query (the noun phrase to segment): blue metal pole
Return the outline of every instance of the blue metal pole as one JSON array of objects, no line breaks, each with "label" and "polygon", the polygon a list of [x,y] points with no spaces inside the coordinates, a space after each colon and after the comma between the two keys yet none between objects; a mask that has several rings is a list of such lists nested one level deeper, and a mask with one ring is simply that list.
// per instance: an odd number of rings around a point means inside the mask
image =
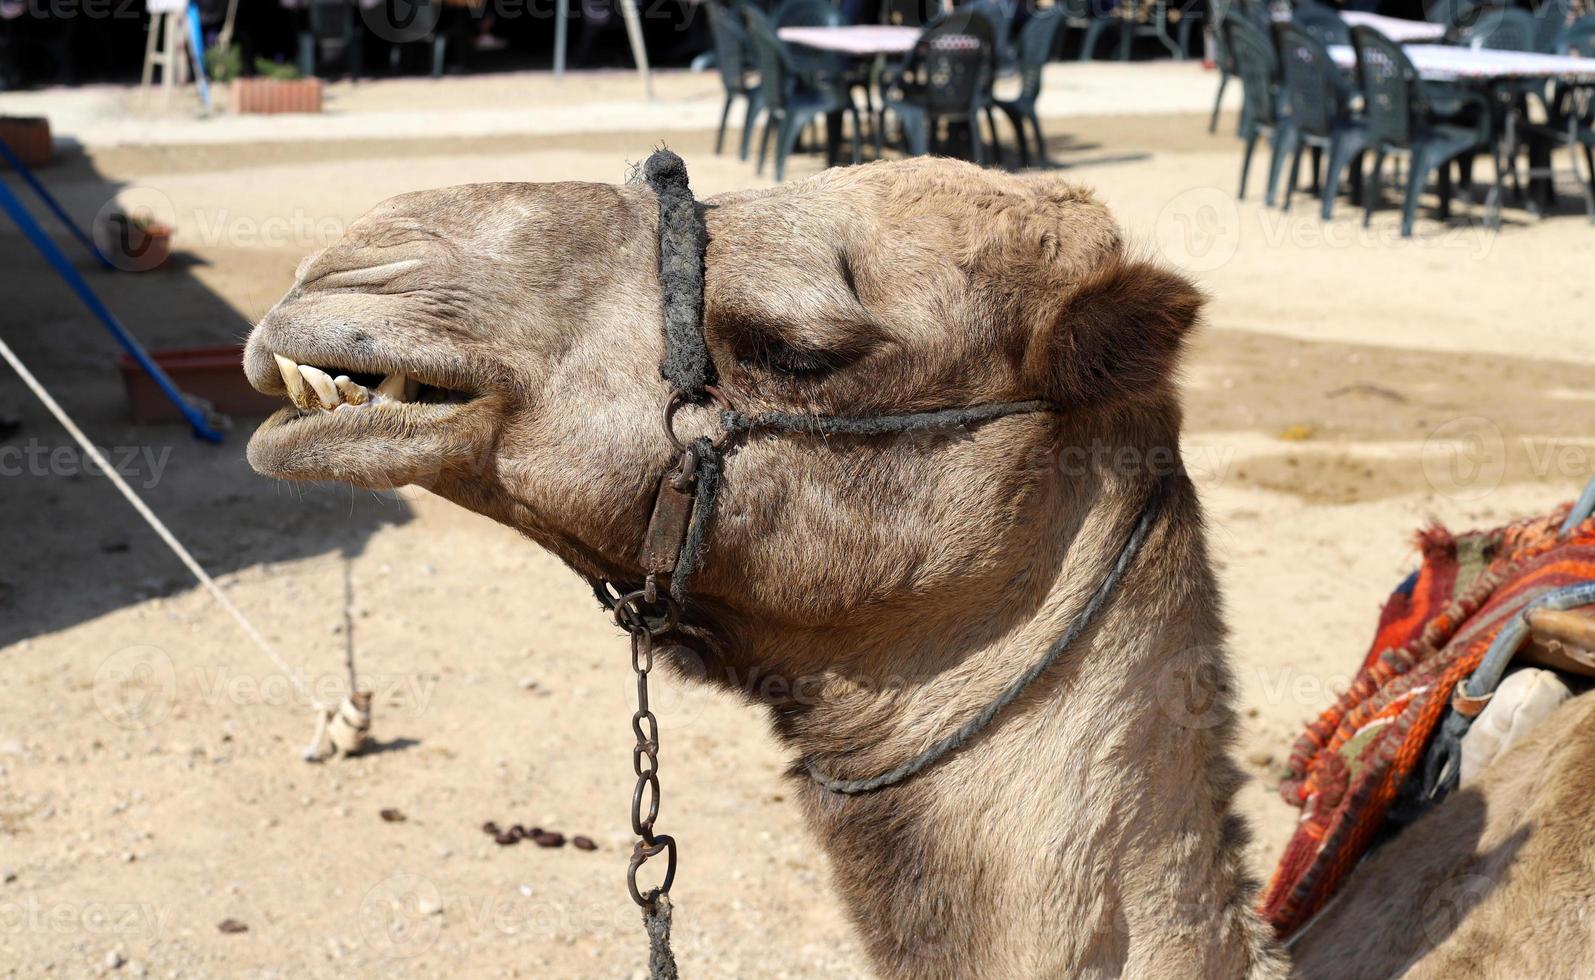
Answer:
[{"label": "blue metal pole", "polygon": [[188,402],[180,390],[96,295],[82,276],[4,182],[0,180],[0,206],[90,311],[115,338],[122,347],[151,377],[190,423],[196,436],[216,444],[224,440],[223,434],[212,426],[200,410]]},{"label": "blue metal pole", "polygon": [[197,4],[190,3],[187,12],[187,21],[197,84],[204,108],[208,113],[212,108],[212,102],[205,63],[205,53],[201,20]]},{"label": "blue metal pole", "polygon": [[113,269],[113,265],[92,240],[73,220],[58,201],[6,143],[0,138],[0,156],[32,189],[70,232],[94,257],[104,268]]}]

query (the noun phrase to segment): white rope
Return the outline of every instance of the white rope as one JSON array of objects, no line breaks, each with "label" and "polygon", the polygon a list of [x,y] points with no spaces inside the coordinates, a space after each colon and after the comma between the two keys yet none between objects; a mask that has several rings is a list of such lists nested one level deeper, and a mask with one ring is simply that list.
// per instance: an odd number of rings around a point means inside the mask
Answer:
[{"label": "white rope", "polygon": [[244,632],[275,664],[324,721],[334,709],[315,698],[296,672],[273,646],[245,616],[196,560],[126,482],[4,341],[0,337],[0,353],[24,382],[63,426],[98,467],[222,608],[230,614]]}]

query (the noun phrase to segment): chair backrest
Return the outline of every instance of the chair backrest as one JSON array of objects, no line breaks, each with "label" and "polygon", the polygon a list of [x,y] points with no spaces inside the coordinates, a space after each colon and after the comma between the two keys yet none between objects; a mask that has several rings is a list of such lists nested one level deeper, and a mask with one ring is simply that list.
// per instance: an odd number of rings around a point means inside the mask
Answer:
[{"label": "chair backrest", "polygon": [[1017,45],[1017,65],[1022,85],[1020,99],[1033,101],[1040,93],[1043,70],[1055,49],[1058,34],[1064,25],[1065,16],[1062,10],[1055,7],[1033,15],[1021,30]]},{"label": "chair backrest", "polygon": [[788,91],[793,79],[791,59],[785,44],[778,37],[768,17],[750,4],[744,4],[741,10],[760,76],[760,88],[764,104],[774,112],[786,109]]},{"label": "chair backrest", "polygon": [[313,0],[308,5],[307,14],[308,22],[311,32],[318,40],[329,39],[343,39],[356,29],[356,14],[354,5],[344,0]]},{"label": "chair backrest", "polygon": [[881,5],[883,23],[899,26],[920,27],[932,21],[941,11],[941,0],[886,0]]},{"label": "chair backrest", "polygon": [[1288,96],[1293,121],[1302,131],[1317,136],[1328,137],[1343,114],[1343,105],[1339,80],[1340,70],[1331,59],[1324,43],[1313,33],[1299,24],[1287,23],[1279,31],[1279,54],[1285,90]]},{"label": "chair backrest", "polygon": [[786,0],[778,9],[773,19],[774,26],[778,29],[786,27],[843,26],[846,22],[840,10],[825,0]]},{"label": "chair backrest", "polygon": [[1521,8],[1501,8],[1488,11],[1481,16],[1469,35],[1469,46],[1474,49],[1525,51],[1534,50],[1537,25],[1534,15]]},{"label": "chair backrest", "polygon": [[1571,7],[1568,0],[1543,0],[1532,13],[1535,23],[1535,29],[1533,50],[1547,53],[1555,51],[1557,41],[1562,33],[1572,21]]},{"label": "chair backrest", "polygon": [[990,23],[993,31],[994,55],[999,66],[1005,70],[1014,64],[1018,56],[1014,42],[1014,24],[1018,11],[1018,4],[1012,0],[974,0],[960,8],[984,16]]},{"label": "chair backrest", "polygon": [[960,9],[941,19],[921,35],[910,58],[910,70],[920,79],[924,108],[933,115],[973,112],[991,88],[993,73],[994,54],[991,23],[978,13]]},{"label": "chair backrest", "polygon": [[1229,46],[1227,22],[1232,5],[1224,0],[1216,0],[1209,8],[1215,11],[1224,11],[1216,16],[1211,36],[1213,40],[1215,63],[1224,74],[1233,75],[1239,71],[1233,54]]},{"label": "chair backrest", "polygon": [[1431,22],[1442,24],[1447,28],[1447,37],[1453,39],[1466,37],[1482,18],[1494,10],[1502,9],[1508,0],[1424,0],[1425,17]]},{"label": "chair backrest", "polygon": [[1369,132],[1375,140],[1397,146],[1411,146],[1414,127],[1413,118],[1418,92],[1418,75],[1401,46],[1371,27],[1359,26],[1352,29],[1352,40],[1356,55],[1356,75],[1364,97],[1364,113]]},{"label": "chair backrest", "polygon": [[1298,5],[1293,12],[1291,22],[1313,36],[1324,46],[1350,44],[1350,26],[1331,8],[1309,0]]},{"label": "chair backrest", "polygon": [[1230,48],[1234,55],[1243,89],[1243,107],[1241,127],[1244,133],[1257,125],[1272,125],[1276,123],[1278,62],[1271,36],[1246,18],[1232,13],[1224,22]]},{"label": "chair backrest", "polygon": [[752,53],[747,31],[738,20],[732,8],[723,4],[722,0],[707,0],[710,31],[718,69],[727,92],[742,94],[748,90],[746,79],[746,65]]},{"label": "chair backrest", "polygon": [[1555,47],[1556,53],[1579,55],[1585,57],[1595,57],[1595,14],[1587,14],[1574,22],[1560,33]]},{"label": "chair backrest", "polygon": [[1066,19],[1074,25],[1083,26],[1092,19],[1108,15],[1106,5],[1109,0],[1062,0],[1058,5],[1061,9]]},{"label": "chair backrest", "polygon": [[1230,10],[1239,14],[1252,24],[1267,32],[1271,31],[1273,22],[1268,0],[1231,0]]}]

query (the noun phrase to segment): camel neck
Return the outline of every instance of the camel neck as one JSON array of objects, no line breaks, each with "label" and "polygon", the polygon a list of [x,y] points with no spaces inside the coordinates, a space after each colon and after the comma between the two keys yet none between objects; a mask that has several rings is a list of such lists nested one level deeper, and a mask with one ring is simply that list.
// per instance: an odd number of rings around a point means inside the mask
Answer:
[{"label": "camel neck", "polygon": [[[1170,480],[1169,499],[1137,562],[1093,626],[981,735],[900,785],[855,797],[828,792],[803,777],[805,807],[881,974],[888,977],[1137,975],[1238,977],[1271,975],[1259,924],[1248,910],[1252,886],[1241,867],[1245,830],[1231,804],[1240,776],[1225,751],[1232,725],[1217,592],[1203,549],[1194,497],[1184,475]],[[1053,552],[1038,552],[1032,565],[1051,568],[1051,575],[1011,589],[1012,602],[980,626],[930,623],[903,648],[868,651],[890,682],[869,686],[857,668],[829,683],[815,706],[781,717],[779,727],[805,760],[835,773],[862,774],[885,771],[959,726],[1054,644],[1109,569],[1141,509],[1146,482],[1086,487],[1074,505],[1073,530]],[[890,675],[908,663],[921,670]]]}]

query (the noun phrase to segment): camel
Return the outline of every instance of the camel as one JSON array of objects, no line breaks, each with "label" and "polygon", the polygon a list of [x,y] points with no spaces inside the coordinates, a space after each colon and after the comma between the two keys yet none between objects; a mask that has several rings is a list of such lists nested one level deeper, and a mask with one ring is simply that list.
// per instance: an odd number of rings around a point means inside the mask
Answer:
[{"label": "camel", "polygon": [[[748,437],[728,452],[717,518],[668,658],[763,705],[795,762],[788,778],[879,975],[886,978],[1284,978],[1288,956],[1252,910],[1256,886],[1241,857],[1248,832],[1232,801],[1243,775],[1230,756],[1234,717],[1222,611],[1196,493],[1180,464],[1177,360],[1205,299],[1187,279],[1136,256],[1108,210],[1087,191],[1054,176],[997,173],[950,161],[919,159],[834,169],[793,184],[708,198],[702,326],[722,391],[741,409],[861,414],[1044,398],[1058,410],[1005,417],[948,434]],[[294,286],[252,331],[244,361],[252,385],[293,403],[263,423],[248,446],[251,465],[267,476],[388,488],[413,483],[520,531],[588,579],[639,584],[638,545],[672,451],[658,423],[663,404],[659,202],[647,185],[480,184],[407,194],[381,204],[299,268]],[[1409,977],[1499,976],[1499,963],[1558,963],[1537,976],[1595,975],[1589,860],[1556,867],[1547,848],[1586,855],[1595,765],[1562,747],[1595,727],[1595,701],[1580,697],[1453,802],[1383,849],[1294,951],[1304,976]],[[981,735],[900,785],[857,796],[826,791],[807,772],[867,777],[909,758],[977,712],[1059,636],[1106,573],[1155,484],[1162,502],[1139,555],[1089,630]],[[1436,881],[1491,879],[1466,897],[1479,907],[1440,932],[1417,923]],[[712,413],[688,406],[676,425],[711,434]]]}]

